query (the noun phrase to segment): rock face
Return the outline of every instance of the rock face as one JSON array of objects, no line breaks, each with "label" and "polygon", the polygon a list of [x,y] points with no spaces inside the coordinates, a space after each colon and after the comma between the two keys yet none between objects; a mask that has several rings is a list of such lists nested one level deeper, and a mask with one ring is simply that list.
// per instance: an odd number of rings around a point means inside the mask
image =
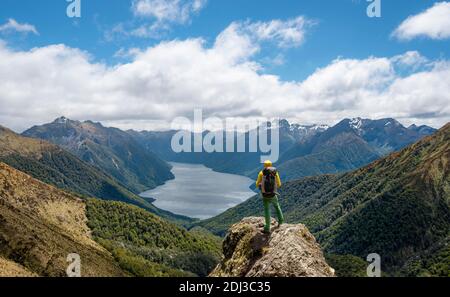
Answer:
[{"label": "rock face", "polygon": [[314,237],[304,225],[300,224],[293,225],[289,224],[278,226],[274,219],[272,222],[272,230],[271,234],[265,234],[262,232],[264,224],[264,218],[249,217],[234,225],[230,229],[223,243],[223,249],[224,257],[221,262],[209,276],[215,277],[330,277],[334,276],[334,270],[326,262],[319,245],[316,241]]}]

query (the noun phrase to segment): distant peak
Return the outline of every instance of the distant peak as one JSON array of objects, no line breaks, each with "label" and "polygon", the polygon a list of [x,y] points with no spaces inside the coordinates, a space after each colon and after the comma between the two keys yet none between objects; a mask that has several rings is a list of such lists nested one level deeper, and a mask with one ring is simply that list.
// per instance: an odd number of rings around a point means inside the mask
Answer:
[{"label": "distant peak", "polygon": [[89,124],[94,126],[103,127],[103,125],[99,122],[95,122],[91,120],[87,120],[83,122],[86,124]]},{"label": "distant peak", "polygon": [[326,130],[330,128],[330,126],[325,124],[321,124],[323,125],[315,125],[311,126],[312,129],[321,130]]},{"label": "distant peak", "polygon": [[394,125],[398,126],[402,124],[395,119],[391,118],[387,118],[382,120],[385,122],[385,125]]},{"label": "distant peak", "polygon": [[349,120],[349,124],[351,127],[352,128],[356,130],[360,130],[362,126],[362,118],[358,117],[356,118],[354,118]]},{"label": "distant peak", "polygon": [[357,123],[362,121],[362,118],[360,117],[354,117],[356,118],[349,119],[349,122],[353,123]]},{"label": "distant peak", "polygon": [[282,127],[289,127],[291,125],[288,120],[284,119],[280,119],[282,120],[279,120],[279,125]]},{"label": "distant peak", "polygon": [[53,123],[62,124],[64,124],[70,121],[69,119],[64,116],[62,116],[60,117],[56,119],[55,119]]},{"label": "distant peak", "polygon": [[296,123],[290,123],[287,119],[283,119],[279,121],[279,127],[282,128],[288,129],[292,132],[298,130],[306,131],[313,130],[318,131],[322,131],[326,130],[330,128],[328,125],[320,124],[304,125]]}]

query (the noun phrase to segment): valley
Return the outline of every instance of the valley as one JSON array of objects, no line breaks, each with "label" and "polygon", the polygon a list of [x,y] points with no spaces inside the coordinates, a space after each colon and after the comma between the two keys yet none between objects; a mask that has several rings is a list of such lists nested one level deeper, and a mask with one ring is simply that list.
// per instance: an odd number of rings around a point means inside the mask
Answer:
[{"label": "valley", "polygon": [[[382,295],[396,290],[429,293],[441,282],[448,287],[450,270],[450,0],[351,0],[220,1],[204,0],[83,0],[27,1],[2,0],[0,6],[0,276],[14,290],[31,288],[59,294],[68,290],[69,286],[48,285],[46,278],[82,278],[92,285],[90,278],[108,278],[93,286],[104,294],[107,288],[124,296],[139,286],[154,294],[162,290],[166,295],[289,295],[281,292],[337,294],[342,284],[344,294],[379,290]],[[32,280],[31,286],[15,284],[21,276]],[[77,292],[93,292],[77,285]]]},{"label": "valley", "polygon": [[[65,258],[70,250],[80,251],[81,258],[93,262],[82,275],[105,276],[207,276],[220,261],[222,240],[231,226],[244,218],[262,215],[263,211],[259,197],[251,190],[260,167],[259,161],[260,153],[175,153],[170,151],[170,139],[177,132],[123,131],[90,121],[80,122],[61,117],[51,123],[30,128],[20,135],[6,128],[0,127],[0,269],[3,274],[62,276]],[[280,159],[277,165],[284,183],[280,191],[280,201],[288,224],[304,223],[321,245],[327,262],[335,269],[337,276],[364,276],[365,258],[369,253],[380,253],[384,275],[396,276],[440,276],[448,274],[450,263],[448,247],[450,216],[449,164],[450,128],[448,124],[438,131],[430,127],[413,125],[407,128],[392,119],[370,120],[357,118],[343,120],[334,126],[303,126],[280,121]]]},{"label": "valley", "polygon": [[157,208],[148,201],[140,197],[119,181],[114,178],[108,171],[104,171],[95,164],[90,164],[78,158],[67,150],[43,140],[30,138],[19,135],[8,129],[0,126],[0,161],[26,173],[41,181],[84,197],[96,197],[102,199],[120,201],[136,205],[164,217],[169,217],[174,220],[185,221],[192,221],[189,218],[175,215],[163,210]]}]

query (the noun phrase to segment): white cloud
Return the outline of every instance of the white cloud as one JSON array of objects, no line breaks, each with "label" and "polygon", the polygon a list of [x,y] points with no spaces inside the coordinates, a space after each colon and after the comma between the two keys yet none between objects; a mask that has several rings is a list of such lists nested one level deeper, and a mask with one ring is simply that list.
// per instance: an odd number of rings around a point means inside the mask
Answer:
[{"label": "white cloud", "polygon": [[40,35],[35,27],[35,26],[26,23],[22,24],[13,19],[8,19],[8,20],[5,24],[1,25],[0,26],[0,32],[11,32],[28,33],[32,33],[36,35]]},{"label": "white cloud", "polygon": [[118,23],[110,29],[105,31],[104,36],[107,42],[118,38],[129,37],[160,39],[171,29],[173,25],[182,25],[189,24],[194,16],[198,14],[207,4],[207,0],[132,0],[131,10],[135,17],[132,21]]},{"label": "white cloud", "polygon": [[[233,22],[217,37],[214,46],[214,50],[220,53],[223,57],[235,62],[241,62],[249,60],[253,56],[260,51],[261,45],[266,42],[274,43],[278,48],[290,48],[300,46],[304,41],[308,29],[316,23],[302,16],[284,21],[280,20],[274,20],[266,22],[252,22],[248,21],[242,22]],[[282,63],[283,59],[280,53],[274,60],[275,63]],[[260,69],[259,65],[252,62],[254,69]]]},{"label": "white cloud", "polygon": [[126,34],[136,37],[145,38],[151,38],[156,39],[163,35],[165,31],[169,30],[169,26],[166,25],[161,23],[153,23],[151,24],[145,24],[132,29],[128,32]]},{"label": "white cloud", "polygon": [[304,42],[306,33],[316,22],[308,19],[304,16],[300,16],[295,18],[286,20],[273,20],[266,22],[252,22],[248,21],[242,22],[234,22],[225,30],[220,34],[217,43],[229,43],[231,47],[237,40],[248,43],[254,44],[254,52],[259,49],[255,47],[260,43],[265,42],[273,42],[277,47],[285,48],[298,47]]},{"label": "white cloud", "polygon": [[117,58],[125,58],[123,59],[133,58],[142,52],[141,51],[139,48],[131,48],[127,49],[123,48],[120,48],[119,50],[115,52],[114,57]]},{"label": "white cloud", "polygon": [[284,21],[280,20],[274,20],[266,22],[247,23],[243,25],[244,29],[250,33],[255,35],[258,40],[265,41],[275,41],[279,47],[298,47],[303,43],[307,29],[316,24],[317,23],[302,16],[298,17]]},{"label": "white cloud", "polygon": [[417,37],[427,37],[433,39],[443,39],[450,38],[450,2],[445,1],[443,2],[435,3],[435,5],[419,14],[408,17],[394,32],[392,35],[401,40],[410,40]]},{"label": "white cloud", "polygon": [[227,58],[231,61],[244,61],[248,59],[260,50],[258,42],[256,42],[249,35],[241,33],[241,26],[237,23],[233,23],[224,30],[224,31],[220,33],[216,39],[214,46],[215,51],[223,57]]},{"label": "white cloud", "polygon": [[134,0],[132,4],[132,9],[133,13],[137,16],[153,18],[160,22],[167,21],[177,23],[185,23],[190,20],[191,16],[196,13],[200,11],[206,4],[208,0]]},{"label": "white cloud", "polygon": [[429,67],[433,66],[433,63],[423,56],[417,51],[408,51],[406,53],[392,57],[392,59],[391,59],[395,66],[399,67],[402,70],[409,70],[416,71],[421,68],[425,67]]},{"label": "white cloud", "polygon": [[394,117],[405,123],[431,124],[437,126],[443,125],[450,117],[450,61],[435,61],[427,67],[420,67],[407,75],[397,72],[398,61],[409,61],[418,54],[406,53],[402,56],[388,57],[369,57],[365,59],[336,59],[327,66],[317,70],[303,81],[284,81],[275,75],[260,74],[258,63],[252,60],[250,53],[254,50],[254,45],[241,35],[234,35],[235,40],[230,50],[226,50],[229,32],[224,31],[211,48],[201,39],[165,42],[144,50],[132,50],[131,62],[112,66],[92,62],[88,53],[62,45],[53,45],[25,51],[16,51],[0,43],[0,124],[19,130],[35,124],[47,122],[62,115],[81,120],[90,119],[121,127],[139,129],[164,126],[168,128],[171,121],[178,116],[192,117],[194,108],[202,108],[205,116],[231,117],[282,117],[302,123],[321,123],[332,124],[343,118],[360,116],[369,118]]}]

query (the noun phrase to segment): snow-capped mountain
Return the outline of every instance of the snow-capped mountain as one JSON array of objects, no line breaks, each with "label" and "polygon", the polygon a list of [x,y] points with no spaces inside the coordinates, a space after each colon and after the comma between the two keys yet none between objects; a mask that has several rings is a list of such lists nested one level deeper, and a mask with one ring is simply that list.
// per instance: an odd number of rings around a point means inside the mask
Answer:
[{"label": "snow-capped mountain", "polygon": [[313,136],[295,144],[286,151],[281,157],[279,169],[284,171],[284,177],[291,179],[307,176],[328,173],[333,173],[355,169],[369,163],[374,160],[394,151],[400,150],[406,146],[419,140],[425,136],[430,135],[437,130],[426,126],[406,128],[396,120],[391,118],[376,120],[357,118],[345,119],[334,126],[327,129]]},{"label": "snow-capped mountain", "polygon": [[295,141],[299,141],[304,140],[313,136],[319,133],[323,132],[330,127],[326,125],[303,125],[295,123],[291,124],[288,120],[284,119],[279,121],[280,133],[281,137],[289,137]]},{"label": "snow-capped mountain", "polygon": [[413,125],[407,128],[393,118],[374,120],[358,118],[346,119],[339,123],[343,128],[348,127],[352,131],[362,138],[383,155],[400,149],[418,140],[424,136],[430,135],[436,131],[434,128],[426,126],[419,126]]}]

